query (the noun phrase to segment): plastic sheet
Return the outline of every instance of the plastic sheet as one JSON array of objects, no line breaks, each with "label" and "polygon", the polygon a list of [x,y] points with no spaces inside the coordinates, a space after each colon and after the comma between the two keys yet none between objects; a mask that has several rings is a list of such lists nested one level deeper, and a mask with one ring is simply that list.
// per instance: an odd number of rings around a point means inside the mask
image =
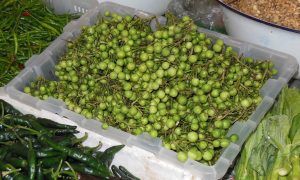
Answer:
[{"label": "plastic sheet", "polygon": [[167,9],[178,17],[181,17],[187,15],[191,17],[196,23],[198,26],[203,27],[208,29],[226,34],[225,25],[224,27],[222,12],[220,7],[217,1],[215,0],[172,0]]}]

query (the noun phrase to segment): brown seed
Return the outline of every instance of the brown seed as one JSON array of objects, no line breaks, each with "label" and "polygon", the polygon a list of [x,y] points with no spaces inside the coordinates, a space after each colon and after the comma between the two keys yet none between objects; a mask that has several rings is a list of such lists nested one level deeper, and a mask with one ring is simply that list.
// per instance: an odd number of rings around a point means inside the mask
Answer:
[{"label": "brown seed", "polygon": [[239,10],[240,11],[263,20],[271,22],[280,25],[288,27],[293,29],[300,30],[300,0],[237,0],[232,3],[230,3],[234,0],[224,0],[225,3],[229,3],[230,6]]}]

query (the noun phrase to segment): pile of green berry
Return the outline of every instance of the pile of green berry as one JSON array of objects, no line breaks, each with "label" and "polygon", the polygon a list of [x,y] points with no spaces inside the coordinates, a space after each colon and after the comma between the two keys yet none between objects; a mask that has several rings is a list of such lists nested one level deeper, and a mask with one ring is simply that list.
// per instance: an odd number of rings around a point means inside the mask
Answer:
[{"label": "pile of green berry", "polygon": [[118,14],[106,12],[105,17],[93,26],[83,28],[80,37],[73,42],[69,42],[67,54],[61,58],[55,69],[56,81],[40,78],[24,89],[25,93],[44,99],[51,97],[64,101],[69,109],[81,114],[89,119],[93,118],[102,122],[104,129],[112,126],[136,135],[146,132],[153,138],[158,137],[162,140],[165,148],[178,152],[178,159],[185,162],[188,157],[197,161],[211,165],[217,160],[221,150],[239,139],[236,134],[226,137],[229,128],[238,120],[245,120],[255,109],[260,100],[259,90],[269,77],[278,73],[271,61],[258,61],[240,56],[230,47],[225,46],[222,39],[213,40],[204,34],[197,31],[197,27],[188,16],[178,20],[172,14],[167,14],[167,24],[163,26],[158,25],[158,31],[152,32],[149,23],[154,18],[144,19],[128,16],[122,17]]}]

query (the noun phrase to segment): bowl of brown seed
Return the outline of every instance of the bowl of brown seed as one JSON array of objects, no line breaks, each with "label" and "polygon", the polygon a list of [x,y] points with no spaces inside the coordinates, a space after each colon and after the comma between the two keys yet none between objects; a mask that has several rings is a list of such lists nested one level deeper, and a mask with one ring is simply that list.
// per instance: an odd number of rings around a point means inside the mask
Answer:
[{"label": "bowl of brown seed", "polygon": [[[300,0],[217,0],[221,5],[223,13],[223,20],[227,31],[230,36],[249,42],[270,48],[276,50],[287,53],[296,57],[300,65]],[[300,71],[298,71],[295,78],[300,79]]]}]

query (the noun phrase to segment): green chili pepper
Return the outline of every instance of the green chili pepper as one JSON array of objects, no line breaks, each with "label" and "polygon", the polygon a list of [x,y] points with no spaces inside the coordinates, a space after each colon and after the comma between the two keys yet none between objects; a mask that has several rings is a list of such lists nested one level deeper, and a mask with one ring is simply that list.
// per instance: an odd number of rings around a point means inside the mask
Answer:
[{"label": "green chili pepper", "polygon": [[8,164],[7,164],[2,161],[0,161],[0,171],[3,171],[7,169],[8,168]]},{"label": "green chili pepper", "polygon": [[[86,132],[85,135],[83,137],[79,138],[77,138],[77,137],[73,135],[61,136],[55,136],[51,138],[51,140],[57,142],[57,144],[62,145],[60,146],[72,147],[76,145],[76,144],[80,144],[86,140],[88,136]],[[47,147],[42,149],[45,151],[51,151],[55,150],[51,147]]]},{"label": "green chili pepper", "polygon": [[29,140],[28,158],[27,156],[28,160],[28,166],[29,172],[28,170],[29,176],[29,178],[32,180],[36,179],[35,178],[36,171],[37,167],[36,166],[37,163],[36,160],[37,162],[36,157],[36,153],[33,148],[31,143]]},{"label": "green chili pepper", "polygon": [[81,152],[76,149],[73,149],[59,145],[52,141],[47,137],[44,135],[43,135],[39,137],[39,139],[41,142],[46,144],[56,150],[64,153],[68,156],[81,162],[89,165],[89,166],[94,168],[100,172],[102,176],[100,177],[108,178],[110,175],[109,169],[105,166],[105,164],[93,157],[93,156],[85,154]]},{"label": "green chili pepper", "polygon": [[[86,139],[87,141],[88,135],[89,134],[85,133],[84,136],[83,136],[79,138],[78,139],[75,135],[74,137],[70,139],[72,147],[73,145],[74,147],[74,145],[83,143]],[[63,142],[59,142],[60,145],[64,145]]]},{"label": "green chili pepper", "polygon": [[[1,33],[0,32],[1,43],[0,47],[1,51],[0,54],[0,58],[5,58],[10,65],[6,67],[6,63],[1,63],[0,61],[0,66],[8,68],[9,66],[9,72],[2,76],[2,75],[6,70],[0,68],[0,86],[4,85],[8,82],[17,74],[20,69],[18,64],[23,64],[33,54],[38,54],[50,44],[62,31],[64,26],[72,19],[78,16],[68,15],[56,15],[47,8],[45,8],[45,4],[39,0],[23,1],[25,0],[2,0],[0,3],[0,10],[3,17],[0,21],[0,30],[5,38],[4,45],[2,43]],[[43,37],[37,36],[31,36],[31,30],[37,30],[36,34],[47,34]],[[41,42],[35,46],[37,47],[32,47],[32,42]],[[28,33],[29,35],[29,41],[23,36]]]},{"label": "green chili pepper", "polygon": [[[51,140],[55,142],[56,142],[62,146],[70,147],[73,146],[72,141],[72,140],[76,138],[77,137],[71,137],[67,135],[68,136],[57,136],[51,137]],[[51,151],[55,150],[51,147],[45,147],[41,149],[44,151]]]},{"label": "green chili pepper", "polygon": [[85,147],[87,146],[79,147],[79,148],[83,153],[90,154],[94,152],[96,152],[102,147],[102,143],[100,141],[99,144],[97,146],[93,147]]},{"label": "green chili pepper", "polygon": [[31,134],[27,131],[18,129],[17,130],[11,131],[0,132],[0,141],[4,142],[5,141],[9,141],[16,140],[18,139],[17,134],[19,137],[23,137]]},{"label": "green chili pepper", "polygon": [[22,138],[26,141],[31,141],[34,148],[41,148],[41,144],[39,142],[36,138],[37,137],[31,136],[26,136]]},{"label": "green chili pepper", "polygon": [[6,156],[5,161],[9,163],[15,167],[18,168],[26,168],[28,165],[27,161],[25,159],[12,157],[7,157]]},{"label": "green chili pepper", "polygon": [[53,34],[59,35],[60,34],[59,31],[46,23],[43,22],[39,20],[33,16],[30,16],[34,19],[41,25],[45,28],[51,31],[52,31]]},{"label": "green chili pepper", "polygon": [[139,180],[139,178],[138,178],[133,175],[126,169],[122,166],[119,166],[119,168],[116,167],[118,166],[112,165],[111,169],[112,169],[113,174],[118,178],[122,179],[123,180]]},{"label": "green chili pepper", "polygon": [[4,180],[27,180],[28,178],[16,170],[17,169],[10,164],[5,163],[1,161],[0,162],[0,171],[9,171],[9,173],[8,173],[2,177],[3,179]]},{"label": "green chili pepper", "polygon": [[26,126],[31,128],[37,131],[42,132],[48,132],[46,128],[41,125],[37,122],[35,117],[32,115],[26,114],[28,115],[21,115],[9,116],[5,117],[5,123],[6,123],[10,125],[17,125]]},{"label": "green chili pepper", "polygon": [[121,150],[124,146],[125,145],[120,145],[116,146],[113,146],[105,150],[101,156],[97,158],[102,162],[108,167],[110,167],[110,166],[115,154]]},{"label": "green chili pepper", "polygon": [[4,115],[9,114],[16,115],[20,115],[21,113],[12,106],[3,100],[0,100],[0,114]]},{"label": "green chili pepper", "polygon": [[58,144],[62,146],[75,146],[76,144],[80,144],[84,142],[88,137],[88,134],[86,133],[85,132],[84,136],[80,137],[82,138],[77,138],[77,137],[73,135],[69,135],[69,137],[67,136],[62,136],[60,137],[64,139],[63,140],[55,139],[56,138],[52,139],[59,142],[56,144]]},{"label": "green chili pepper", "polygon": [[49,128],[62,129],[76,129],[77,127],[78,126],[74,126],[63,124],[57,123],[48,119],[42,118],[37,118],[38,122],[42,125]]},{"label": "green chili pepper", "polygon": [[50,134],[57,135],[61,135],[76,134],[80,132],[74,129],[49,129]]},{"label": "green chili pepper", "polygon": [[3,180],[28,180],[28,178],[24,175],[18,172],[16,172],[8,174],[3,177]]},{"label": "green chili pepper", "polygon": [[[89,167],[85,164],[73,163],[69,163],[74,170],[75,171],[83,174],[92,175],[98,177],[102,177],[103,175],[96,169]],[[71,168],[68,166],[64,164],[62,167],[62,171],[71,171]]]},{"label": "green chili pepper", "polygon": [[41,149],[36,151],[36,156],[39,158],[56,157],[59,156],[63,153],[53,150],[49,149],[51,150],[45,149]]},{"label": "green chili pepper", "polygon": [[[9,146],[7,146],[9,151],[24,158],[27,158],[29,153],[29,148],[28,148],[21,143],[17,142]],[[61,155],[61,152],[50,150],[52,151],[47,150],[45,151],[41,149],[39,149],[34,153],[36,153],[36,157],[40,158],[49,157],[57,156]]]},{"label": "green chili pepper", "polygon": [[0,150],[0,161],[1,161],[5,158],[7,154],[9,149],[7,148],[9,147],[4,146],[6,147],[1,147]]},{"label": "green chili pepper", "polygon": [[4,120],[4,124],[5,123],[9,125],[19,125],[24,126],[31,127],[31,123],[28,118],[28,116],[20,115],[16,115],[12,116],[12,115],[10,116],[6,116]]},{"label": "green chili pepper", "polygon": [[97,152],[93,152],[92,155],[94,157],[98,159],[103,155],[103,152],[99,151],[95,151]]},{"label": "green chili pepper", "polygon": [[12,132],[0,132],[0,140],[1,142],[5,141],[9,141],[17,139],[16,138],[15,134]]},{"label": "green chili pepper", "polygon": [[43,180],[44,179],[43,170],[41,165],[37,166],[36,176],[36,180]]},{"label": "green chili pepper", "polygon": [[28,148],[22,144],[18,142],[19,143],[15,143],[9,146],[8,147],[10,152],[14,154],[18,155],[24,158],[27,158],[28,154]]},{"label": "green chili pepper", "polygon": [[17,0],[10,0],[6,1],[2,1],[6,3],[2,6],[4,7],[7,7],[17,2],[15,1]]},{"label": "green chili pepper", "polygon": [[140,179],[136,177],[128,171],[125,167],[121,166],[119,166],[120,171],[121,171],[127,176],[133,179],[134,180],[138,180]]},{"label": "green chili pepper", "polygon": [[15,47],[14,54],[17,54],[18,50],[18,41],[17,36],[15,32],[13,32],[14,42]]},{"label": "green chili pepper", "polygon": [[126,175],[125,173],[124,173],[120,170],[114,165],[113,164],[111,168],[113,173],[116,177],[126,180],[129,179]]},{"label": "green chili pepper", "polygon": [[67,156],[61,155],[54,157],[43,158],[39,160],[39,161],[43,167],[50,168],[56,166],[61,162],[59,161],[63,161],[67,158],[65,157]]}]

